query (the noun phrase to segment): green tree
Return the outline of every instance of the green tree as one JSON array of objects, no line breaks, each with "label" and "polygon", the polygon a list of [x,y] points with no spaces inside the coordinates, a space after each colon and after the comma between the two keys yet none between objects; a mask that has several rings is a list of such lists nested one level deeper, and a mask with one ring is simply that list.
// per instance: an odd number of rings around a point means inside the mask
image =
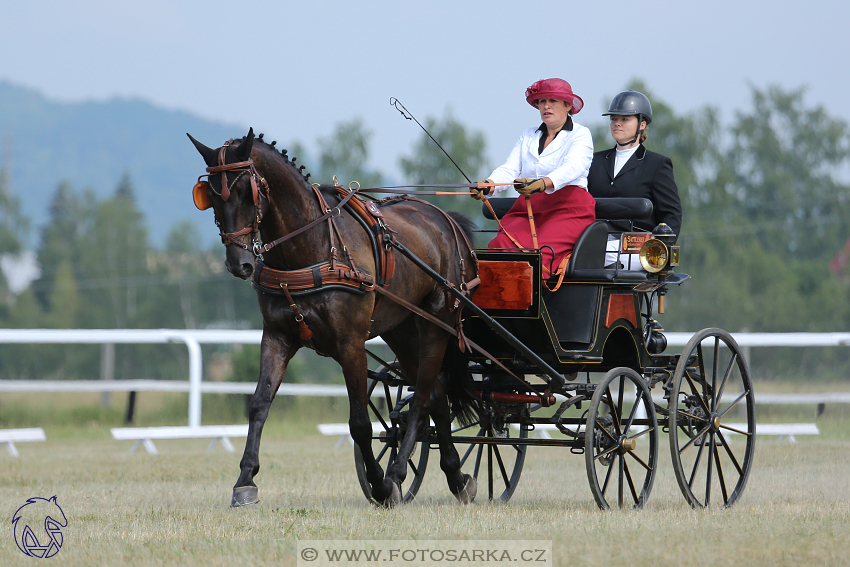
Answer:
[{"label": "green tree", "polygon": [[85,247],[95,246],[94,242],[88,240],[91,228],[94,223],[94,210],[96,206],[96,199],[91,189],[76,193],[67,182],[61,182],[54,193],[49,206],[49,220],[42,228],[37,258],[42,274],[33,284],[33,288],[46,311],[50,310],[48,299],[53,289],[58,267],[64,260],[68,260],[73,268],[75,280],[79,282],[85,278],[82,268],[81,259]]},{"label": "green tree", "polygon": [[850,132],[845,121],[829,115],[822,106],[806,107],[803,88],[786,92],[775,85],[763,90],[753,88],[753,110],[748,113],[739,113],[732,129],[733,143],[725,157],[730,167],[725,184],[726,191],[734,196],[734,206],[746,219],[765,248],[800,260],[819,258],[828,261],[842,248],[850,234],[850,185],[838,179],[838,172],[845,171],[850,161]]},{"label": "green tree", "polygon": [[[0,256],[9,255],[18,255],[22,249],[22,242],[26,240],[29,227],[29,222],[20,211],[20,200],[9,191],[8,168],[4,165],[0,170]],[[4,273],[0,270],[0,297],[6,305],[14,300],[9,294],[8,284]]]},{"label": "green tree", "polygon": [[[434,137],[472,182],[480,180],[487,174],[486,142],[483,133],[479,131],[469,131],[447,111],[443,119],[439,120],[428,116],[424,122],[425,129]],[[467,182],[463,175],[440,148],[423,132],[416,141],[410,155],[401,157],[399,163],[407,182],[414,184],[454,184]],[[475,220],[481,220],[481,203],[466,196],[430,196],[424,198],[445,210],[453,210],[463,212]]]},{"label": "green tree", "polygon": [[318,174],[310,180],[329,185],[335,175],[339,182],[347,187],[350,181],[358,181],[363,188],[372,187],[380,187],[383,183],[383,177],[380,172],[371,170],[367,167],[369,152],[369,144],[373,133],[365,128],[361,120],[357,118],[347,122],[338,123],[332,135],[316,140],[320,150]]},{"label": "green tree", "polygon": [[[133,199],[132,184],[126,175],[117,187],[115,196],[99,203],[94,210],[94,220],[80,259],[81,267],[89,280],[92,303],[80,324],[87,327],[113,327],[117,328],[136,327],[140,321],[138,315],[140,302],[139,285],[146,282],[148,252],[147,231],[142,216]],[[95,296],[101,300],[94,302]]]}]

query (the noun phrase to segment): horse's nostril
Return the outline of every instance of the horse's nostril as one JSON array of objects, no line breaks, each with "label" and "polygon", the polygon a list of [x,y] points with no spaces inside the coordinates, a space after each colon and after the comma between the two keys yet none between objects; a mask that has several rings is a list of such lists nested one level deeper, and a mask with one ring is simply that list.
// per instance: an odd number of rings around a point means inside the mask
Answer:
[{"label": "horse's nostril", "polygon": [[247,277],[251,275],[253,271],[253,265],[249,263],[243,263],[242,266],[242,270],[243,272],[246,276]]}]

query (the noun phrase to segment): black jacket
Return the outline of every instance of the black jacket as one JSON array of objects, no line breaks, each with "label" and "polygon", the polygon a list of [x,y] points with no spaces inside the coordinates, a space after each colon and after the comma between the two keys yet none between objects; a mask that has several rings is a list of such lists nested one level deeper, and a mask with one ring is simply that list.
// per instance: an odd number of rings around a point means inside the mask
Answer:
[{"label": "black jacket", "polygon": [[[654,210],[652,218],[633,222],[636,228],[651,230],[660,223],[666,223],[678,237],[682,227],[682,208],[673,174],[672,162],[668,157],[649,151],[641,144],[622,168],[615,179],[613,175],[616,153],[616,148],[595,152],[588,176],[588,189],[593,198],[648,198],[653,204]],[[629,231],[629,222],[609,222],[613,231]]]}]

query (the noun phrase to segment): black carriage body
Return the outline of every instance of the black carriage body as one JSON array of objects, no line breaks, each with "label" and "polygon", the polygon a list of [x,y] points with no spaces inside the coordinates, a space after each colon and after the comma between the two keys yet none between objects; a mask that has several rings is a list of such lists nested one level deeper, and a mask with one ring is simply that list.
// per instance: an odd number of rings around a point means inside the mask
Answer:
[{"label": "black carriage body", "polygon": [[[527,263],[532,266],[535,284],[531,303],[527,309],[501,309],[484,307],[485,311],[559,372],[569,375],[579,372],[604,372],[617,367],[627,367],[641,373],[674,368],[677,361],[676,355],[651,354],[646,348],[645,321],[650,294],[635,291],[634,287],[647,280],[644,273],[598,269],[564,281],[557,291],[549,292],[540,277],[541,253],[504,250],[477,250],[480,262],[508,262]],[[523,374],[535,372],[504,339],[495,334],[475,315],[470,315],[464,327],[467,336],[512,370]],[[487,358],[475,352],[471,358],[485,366],[488,362]],[[489,281],[481,285],[494,285]]]},{"label": "black carriage body", "polygon": [[[528,446],[560,447],[584,455],[590,489],[599,507],[643,507],[649,496],[658,466],[658,445],[661,430],[669,437],[674,471],[685,500],[693,507],[710,507],[712,493],[720,493],[721,507],[731,506],[742,494],[752,465],[755,435],[755,407],[748,367],[733,337],[721,329],[705,329],[696,334],[680,354],[663,354],[666,346],[662,327],[652,315],[668,288],[689,278],[666,269],[654,274],[603,268],[609,225],[599,220],[586,229],[577,242],[559,289],[554,279],[544,280],[541,252],[515,249],[477,249],[480,283],[473,296],[474,304],[464,311],[463,330],[467,338],[483,350],[472,349],[467,368],[482,405],[478,421],[452,430],[453,443],[463,445],[461,464],[471,464],[474,478],[485,477],[489,499],[509,500],[518,486]],[[382,384],[387,401],[385,416],[375,411],[384,428],[373,440],[391,462],[405,424],[406,405],[413,394],[393,369],[386,369],[369,373],[373,385]],[[597,217],[624,218],[636,210],[652,212],[647,200],[610,199],[597,201]],[[419,459],[408,463],[414,478],[405,499],[414,498],[427,462],[427,448],[437,442],[432,427],[419,434]],[[514,199],[506,199],[501,208],[507,210]],[[731,444],[733,433],[745,439]],[[563,383],[553,379],[554,372],[563,376]]]}]

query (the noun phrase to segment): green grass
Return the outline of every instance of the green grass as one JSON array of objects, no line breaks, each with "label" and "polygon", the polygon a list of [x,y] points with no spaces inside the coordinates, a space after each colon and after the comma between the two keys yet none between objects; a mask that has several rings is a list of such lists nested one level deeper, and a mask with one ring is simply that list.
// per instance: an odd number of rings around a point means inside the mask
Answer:
[{"label": "green grass", "polygon": [[[774,437],[759,437],[753,471],[742,499],[732,510],[694,511],[685,504],[673,476],[666,437],[662,437],[659,451],[660,469],[649,503],[644,511],[598,511],[588,488],[583,456],[572,455],[565,449],[531,447],[518,490],[509,504],[491,505],[482,500],[462,508],[449,493],[434,454],[416,502],[396,510],[377,510],[367,503],[357,484],[350,445],[334,448],[337,439],[318,436],[315,423],[347,420],[346,400],[299,399],[270,417],[261,449],[260,504],[240,509],[229,509],[230,490],[237,476],[243,440],[235,440],[237,454],[205,450],[207,440],[158,441],[159,456],[128,452],[131,443],[111,441],[107,428],[124,413],[113,408],[96,413],[98,396],[91,397],[88,410],[73,409],[80,401],[63,395],[57,400],[19,398],[13,402],[4,396],[0,410],[7,417],[50,408],[57,413],[34,420],[46,430],[48,442],[20,444],[18,460],[0,453],[0,515],[8,521],[29,496],[57,497],[69,520],[63,548],[53,561],[63,565],[294,565],[297,539],[552,539],[557,565],[771,565],[846,565],[850,556],[850,476],[847,471],[850,442],[850,412],[842,405],[830,405],[818,421],[823,435],[798,438],[797,445],[779,444]],[[185,396],[144,394],[138,414],[147,426],[157,416],[185,424]],[[759,413],[776,421],[814,421],[814,407],[773,406]],[[0,532],[0,565],[30,565],[34,560],[19,553],[9,528]],[[205,424],[219,411],[224,418],[228,401],[204,397]]]}]

